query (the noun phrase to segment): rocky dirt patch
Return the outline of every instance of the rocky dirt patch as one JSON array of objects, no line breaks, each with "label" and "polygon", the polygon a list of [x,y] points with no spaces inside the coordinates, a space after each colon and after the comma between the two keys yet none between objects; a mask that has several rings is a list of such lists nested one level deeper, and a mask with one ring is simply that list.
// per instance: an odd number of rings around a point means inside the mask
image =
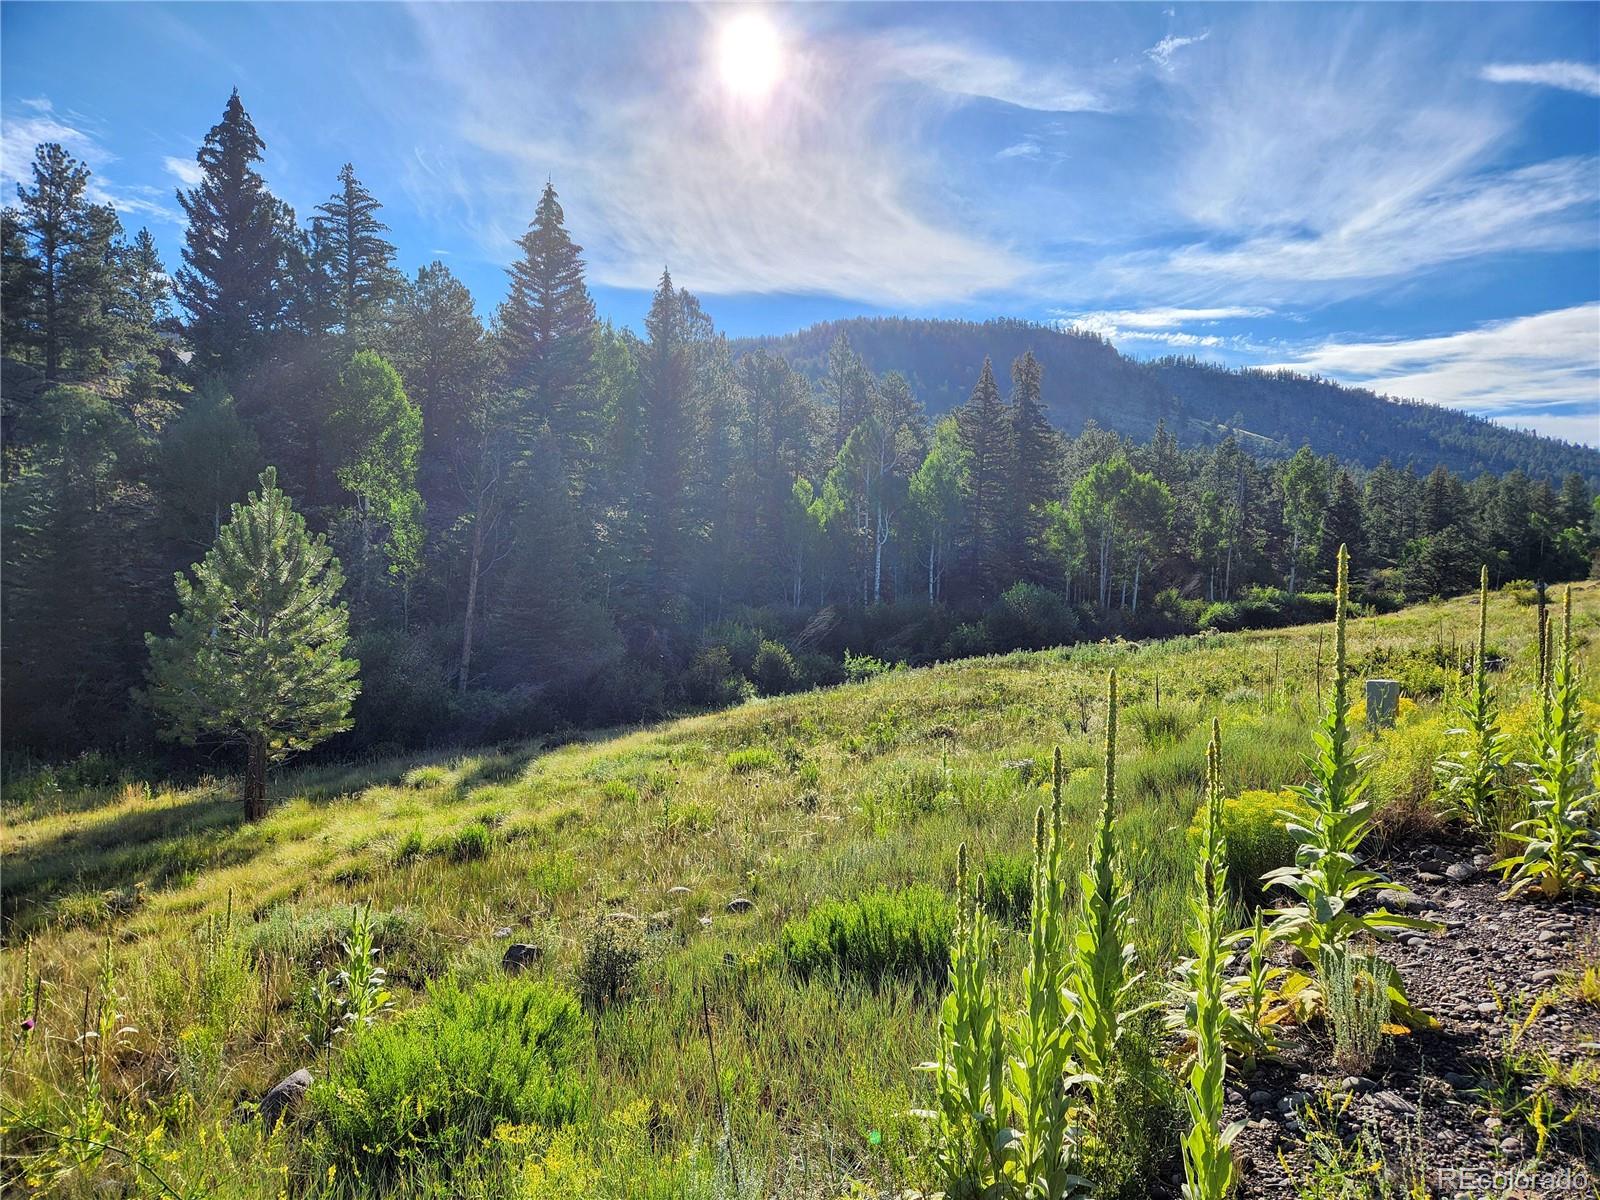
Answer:
[{"label": "rocky dirt patch", "polygon": [[[1227,1118],[1246,1121],[1235,1144],[1243,1197],[1323,1196],[1314,1190],[1316,1161],[1341,1154],[1354,1165],[1363,1146],[1369,1181],[1387,1175],[1390,1190],[1349,1194],[1408,1196],[1419,1179],[1433,1197],[1595,1197],[1600,1192],[1600,1006],[1576,998],[1574,982],[1585,966],[1600,962],[1600,906],[1592,898],[1552,903],[1500,900],[1501,882],[1479,847],[1441,841],[1408,849],[1382,865],[1391,878],[1416,892],[1410,909],[1444,927],[1434,934],[1409,934],[1379,949],[1401,972],[1412,1001],[1439,1020],[1440,1028],[1390,1040],[1366,1077],[1341,1076],[1331,1064],[1331,1042],[1319,1028],[1289,1030],[1282,1059],[1231,1085]],[[1532,1089],[1545,1093],[1552,1111],[1536,1115]],[[1541,1147],[1538,1124],[1550,1130]]]}]

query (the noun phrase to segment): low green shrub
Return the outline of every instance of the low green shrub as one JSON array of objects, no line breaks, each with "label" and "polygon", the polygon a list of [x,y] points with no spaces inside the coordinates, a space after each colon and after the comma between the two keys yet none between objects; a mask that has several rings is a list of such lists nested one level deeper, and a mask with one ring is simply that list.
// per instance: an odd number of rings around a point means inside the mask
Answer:
[{"label": "low green shrub", "polygon": [[457,864],[486,858],[492,850],[494,838],[493,831],[487,822],[481,820],[470,823],[451,834],[444,835],[435,845],[434,852]]},{"label": "low green shrub", "polygon": [[1061,594],[1033,583],[1019,582],[1010,587],[985,613],[983,624],[993,648],[998,651],[1038,649],[1061,645],[1076,640],[1080,631],[1076,614]]},{"label": "low green shrub", "polygon": [[793,656],[783,644],[769,640],[763,640],[750,668],[750,678],[761,695],[779,695],[795,690],[800,678],[799,669]]},{"label": "low green shrub", "polygon": [[1026,853],[999,853],[984,860],[980,874],[982,889],[981,899],[984,910],[998,922],[1018,928],[1026,927],[1031,912],[1033,885],[1032,874],[1033,865],[1031,856]]},{"label": "low green shrub", "polygon": [[748,747],[730,752],[726,757],[726,766],[731,773],[742,774],[774,769],[777,765],[777,758],[773,751],[764,747]]},{"label": "low green shrub", "polygon": [[803,977],[829,969],[862,976],[875,983],[891,976],[939,982],[945,976],[956,916],[955,906],[945,894],[927,885],[919,884],[897,891],[879,889],[846,901],[830,900],[785,923],[780,938],[781,954],[790,967]]},{"label": "low green shrub", "polygon": [[857,655],[846,649],[844,653],[843,669],[846,679],[851,682],[860,682],[886,674],[893,669],[893,664],[866,654]]},{"label": "low green shrub", "polygon": [[1198,722],[1198,715],[1190,708],[1170,703],[1164,707],[1141,703],[1128,706],[1124,717],[1139,733],[1145,746],[1161,746],[1175,744],[1187,736]]},{"label": "low green shrub", "polygon": [[399,839],[394,850],[393,859],[396,864],[404,864],[414,861],[422,856],[426,848],[425,838],[420,827],[414,827]]},{"label": "low green shrub", "polygon": [[[325,905],[302,909],[282,903],[268,910],[259,921],[242,927],[237,935],[241,944],[256,961],[271,957],[286,958],[301,964],[327,964],[335,962],[352,925],[352,908],[349,904]],[[399,907],[389,910],[377,910],[367,913],[373,943],[382,950],[385,961],[435,962],[441,951],[438,939],[419,912],[411,908]]]},{"label": "low green shrub", "polygon": [[704,647],[696,653],[683,677],[684,692],[690,703],[700,707],[719,708],[736,704],[744,698],[747,684],[735,667],[728,649],[721,645]]},{"label": "low green shrub", "polygon": [[[1289,811],[1308,819],[1310,811],[1305,801],[1293,792],[1250,789],[1223,800],[1222,825],[1226,846],[1226,861],[1230,882],[1246,895],[1259,894],[1261,876],[1269,871],[1294,864],[1297,838],[1287,830],[1283,811]],[[1203,839],[1202,814],[1198,812],[1188,831],[1191,845],[1198,847]]]},{"label": "low green shrub", "polygon": [[390,1023],[376,1025],[348,1043],[308,1096],[316,1119],[313,1143],[335,1174],[362,1178],[369,1186],[394,1179],[413,1166],[467,1161],[499,1124],[559,1127],[575,1120],[588,1106],[579,1066],[590,1030],[576,996],[543,982],[503,978],[464,989],[449,979],[430,987],[428,1002]]}]

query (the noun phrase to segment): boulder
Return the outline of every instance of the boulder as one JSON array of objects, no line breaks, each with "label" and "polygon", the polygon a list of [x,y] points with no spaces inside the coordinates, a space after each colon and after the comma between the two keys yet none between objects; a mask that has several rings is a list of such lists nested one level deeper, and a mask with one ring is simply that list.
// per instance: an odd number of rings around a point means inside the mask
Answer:
[{"label": "boulder", "polygon": [[542,948],[536,945],[523,943],[513,943],[506,948],[500,965],[509,973],[516,974],[538,963],[542,957]]},{"label": "boulder", "polygon": [[302,1068],[294,1072],[275,1085],[260,1101],[259,1112],[265,1126],[270,1132],[302,1099],[314,1080],[308,1070]]}]

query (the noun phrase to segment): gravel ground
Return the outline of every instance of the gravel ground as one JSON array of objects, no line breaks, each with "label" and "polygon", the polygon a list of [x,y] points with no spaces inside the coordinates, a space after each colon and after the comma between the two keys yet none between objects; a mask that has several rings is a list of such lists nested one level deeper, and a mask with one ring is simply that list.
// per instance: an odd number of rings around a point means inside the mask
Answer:
[{"label": "gravel ground", "polygon": [[[1527,1018],[1536,998],[1553,990],[1561,996],[1580,967],[1600,961],[1600,906],[1594,898],[1556,903],[1501,900],[1499,875],[1485,871],[1491,860],[1475,846],[1437,841],[1403,850],[1381,865],[1390,878],[1414,890],[1410,910],[1444,926],[1434,935],[1409,934],[1379,951],[1399,968],[1412,1001],[1440,1021],[1440,1029],[1390,1039],[1366,1077],[1343,1077],[1331,1063],[1331,1044],[1319,1028],[1290,1030],[1283,1059],[1231,1084],[1228,1117],[1247,1121],[1235,1144],[1243,1198],[1303,1196],[1311,1166],[1317,1130],[1337,1130],[1347,1141],[1365,1136],[1386,1160],[1395,1196],[1405,1198],[1410,1181],[1420,1178],[1433,1196],[1478,1200],[1482,1197],[1600,1197],[1600,1007],[1570,998],[1541,1003],[1531,1023]],[[1583,1080],[1556,1093],[1561,1112],[1573,1114],[1538,1154],[1534,1129],[1514,1112],[1497,1115],[1494,1080],[1506,1078],[1508,1050],[1520,1057],[1549,1056]]]}]

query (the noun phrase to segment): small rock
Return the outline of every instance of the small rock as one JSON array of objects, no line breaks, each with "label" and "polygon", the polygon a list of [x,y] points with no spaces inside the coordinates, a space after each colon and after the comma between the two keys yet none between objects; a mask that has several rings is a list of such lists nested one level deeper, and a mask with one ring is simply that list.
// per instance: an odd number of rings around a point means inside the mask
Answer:
[{"label": "small rock", "polygon": [[1259,1107],[1263,1107],[1273,1103],[1274,1097],[1272,1093],[1264,1090],[1255,1090],[1250,1093],[1249,1102],[1252,1106]]},{"label": "small rock", "polygon": [[494,928],[493,935],[496,939],[508,937],[512,934],[512,927],[504,926]]},{"label": "small rock", "polygon": [[1544,968],[1534,973],[1531,978],[1533,983],[1547,983],[1559,981],[1564,977],[1565,972],[1555,968]]},{"label": "small rock", "polygon": [[1463,898],[1458,897],[1447,902],[1446,909],[1452,911],[1467,907],[1470,902]]},{"label": "small rock", "polygon": [[1494,1001],[1487,1001],[1481,1003],[1476,1006],[1476,1010],[1480,1015],[1489,1016],[1496,1015],[1499,1011],[1499,1007]]},{"label": "small rock", "polygon": [[539,962],[542,956],[542,948],[536,945],[523,943],[513,943],[507,947],[502,957],[501,964],[503,969],[510,973],[515,974]]},{"label": "small rock", "polygon": [[1471,863],[1459,862],[1447,866],[1445,874],[1450,881],[1457,883],[1464,883],[1473,879],[1478,873],[1478,868]]},{"label": "small rock", "polygon": [[1503,1127],[1503,1122],[1501,1118],[1497,1117],[1490,1117],[1485,1119],[1483,1123],[1485,1128],[1492,1131],[1497,1130]]},{"label": "small rock", "polygon": [[1417,876],[1420,881],[1429,884],[1438,884],[1446,881],[1446,877],[1442,875],[1429,871],[1420,871]]},{"label": "small rock", "polygon": [[680,897],[690,895],[691,889],[686,886],[678,885],[668,889],[666,895],[670,897]]},{"label": "small rock", "polygon": [[1478,1082],[1475,1078],[1456,1072],[1445,1072],[1443,1076],[1444,1081],[1454,1089],[1464,1091],[1477,1089]]},{"label": "small rock", "polygon": [[751,911],[755,906],[753,901],[746,897],[741,897],[732,898],[726,905],[726,911],[730,913],[745,913]]},{"label": "small rock", "polygon": [[1377,901],[1379,905],[1393,911],[1413,911],[1424,907],[1421,899],[1412,893],[1395,889],[1382,889],[1377,894]]},{"label": "small rock", "polygon": [[1341,1082],[1341,1090],[1361,1094],[1369,1093],[1377,1090],[1377,1084],[1372,1080],[1359,1076],[1347,1076]]},{"label": "small rock", "polygon": [[1484,853],[1478,853],[1473,856],[1473,865],[1480,869],[1487,869],[1493,865],[1494,859],[1491,855]]},{"label": "small rock", "polygon": [[1397,1093],[1390,1090],[1374,1092],[1370,1097],[1370,1102],[1379,1108],[1399,1116],[1413,1116],[1416,1111],[1415,1106]]},{"label": "small rock", "polygon": [[648,932],[659,932],[670,927],[674,918],[669,911],[663,910],[648,915],[646,919],[646,928]]},{"label": "small rock", "polygon": [[264,1096],[259,1105],[259,1112],[265,1126],[270,1130],[292,1109],[297,1105],[311,1085],[313,1080],[308,1070],[301,1068],[279,1082]]},{"label": "small rock", "polygon": [[701,927],[708,929],[712,927],[712,918],[708,915],[704,915],[698,918],[698,921]]},{"label": "small rock", "polygon": [[1521,1138],[1514,1136],[1508,1136],[1499,1142],[1500,1151],[1510,1157],[1520,1157],[1523,1149]]},{"label": "small rock", "polygon": [[1546,945],[1558,944],[1567,941],[1566,934],[1558,931],[1550,930],[1540,933],[1538,938],[1539,942]]}]

